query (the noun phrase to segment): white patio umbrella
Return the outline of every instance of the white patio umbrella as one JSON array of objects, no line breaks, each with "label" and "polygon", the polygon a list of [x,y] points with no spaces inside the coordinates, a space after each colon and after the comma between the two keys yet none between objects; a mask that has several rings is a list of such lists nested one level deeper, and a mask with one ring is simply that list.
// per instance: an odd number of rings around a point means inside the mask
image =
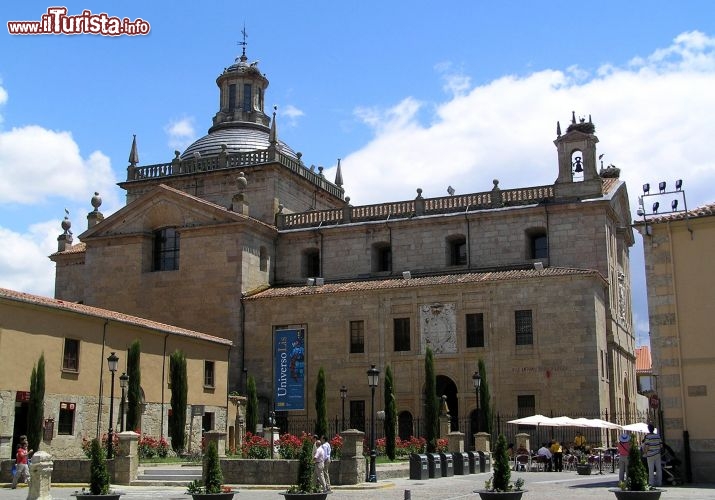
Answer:
[{"label": "white patio umbrella", "polygon": [[591,426],[604,429],[612,429],[621,430],[623,426],[610,422],[600,419],[588,419],[592,422]]},{"label": "white patio umbrella", "polygon": [[[638,423],[629,424],[622,427],[624,431],[630,431],[634,432],[643,433],[645,434],[648,433],[648,426],[647,424],[642,422],[638,422]],[[657,429],[655,429],[656,434],[657,433]]]},{"label": "white patio umbrella", "polygon": [[557,426],[559,425],[554,423],[552,418],[548,417],[538,414],[527,417],[525,417],[508,421],[508,423],[520,425],[550,426]]}]

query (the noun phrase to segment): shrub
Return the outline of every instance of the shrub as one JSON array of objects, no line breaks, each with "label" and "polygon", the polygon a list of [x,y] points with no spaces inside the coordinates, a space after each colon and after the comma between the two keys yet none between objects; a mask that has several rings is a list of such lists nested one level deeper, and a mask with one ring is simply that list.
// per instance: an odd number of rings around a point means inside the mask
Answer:
[{"label": "shrub", "polygon": [[[302,445],[302,439],[294,435],[286,433],[279,437],[278,444],[278,448],[279,456],[284,459],[295,459],[299,458]],[[304,432],[303,439],[306,437]]]},{"label": "shrub", "polygon": [[96,437],[91,443],[91,458],[90,481],[90,492],[94,495],[103,495],[109,493],[109,485],[110,481],[106,463],[105,454],[99,441]]},{"label": "shrub", "polygon": [[245,440],[242,446],[242,458],[259,459],[265,459],[270,458],[270,442],[260,436],[247,432]]},{"label": "shrub", "polygon": [[309,493],[318,492],[319,490],[314,480],[314,466],[312,449],[313,445],[312,441],[309,437],[304,435],[299,460],[299,466],[296,484],[290,487],[289,492],[296,493]]},{"label": "shrub", "polygon": [[[81,446],[84,453],[87,458],[92,458],[92,442],[95,440],[84,437]],[[107,434],[104,434],[100,441],[100,449],[104,457],[106,457],[107,439]],[[113,433],[113,449],[118,449],[119,443],[119,438],[117,433]]]},{"label": "shrub", "polygon": [[342,437],[337,433],[330,441],[331,451],[331,460],[340,459],[342,454],[343,441]]},{"label": "shrub", "polygon": [[158,457],[161,458],[167,458],[169,451],[169,447],[168,443],[164,437],[158,439],[144,434],[142,434],[138,442],[138,455],[140,459],[146,459]]},{"label": "shrub", "polygon": [[222,493],[223,477],[220,465],[216,443],[212,441],[209,443],[205,459],[206,461],[205,465],[203,481],[206,493]]},{"label": "shrub", "polygon": [[639,444],[636,441],[634,436],[631,436],[630,446],[628,460],[628,465],[626,473],[625,488],[626,490],[635,491],[645,491],[649,490],[648,473],[643,463]]}]

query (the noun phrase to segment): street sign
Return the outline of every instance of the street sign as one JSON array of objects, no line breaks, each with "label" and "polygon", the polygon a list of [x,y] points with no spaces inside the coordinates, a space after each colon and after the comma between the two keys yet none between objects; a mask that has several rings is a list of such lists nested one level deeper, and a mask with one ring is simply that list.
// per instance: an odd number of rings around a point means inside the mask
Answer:
[{"label": "street sign", "polygon": [[658,409],[660,404],[658,396],[654,394],[649,397],[649,407],[652,409]]}]

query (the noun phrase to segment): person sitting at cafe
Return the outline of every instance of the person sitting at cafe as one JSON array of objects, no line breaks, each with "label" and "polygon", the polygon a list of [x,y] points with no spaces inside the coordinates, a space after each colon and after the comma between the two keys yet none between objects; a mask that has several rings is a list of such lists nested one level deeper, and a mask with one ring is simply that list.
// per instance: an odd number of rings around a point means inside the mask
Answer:
[{"label": "person sitting at cafe", "polygon": [[552,471],[552,454],[548,445],[550,443],[543,443],[541,447],[537,452],[537,458],[544,463],[545,467],[545,471]]},{"label": "person sitting at cafe", "polygon": [[552,438],[550,445],[550,450],[552,454],[553,470],[559,472],[563,472],[563,449],[560,443],[556,440]]},{"label": "person sitting at cafe", "polygon": [[587,442],[585,436],[579,431],[576,435],[574,439],[574,449],[583,452],[587,451],[586,450],[586,446]]}]

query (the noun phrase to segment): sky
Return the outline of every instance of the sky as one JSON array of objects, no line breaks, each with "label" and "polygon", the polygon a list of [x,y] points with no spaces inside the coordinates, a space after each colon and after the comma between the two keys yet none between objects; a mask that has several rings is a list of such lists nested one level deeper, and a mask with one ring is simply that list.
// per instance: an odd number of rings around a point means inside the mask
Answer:
[{"label": "sky", "polygon": [[[573,115],[593,118],[604,164],[618,166],[627,185],[634,220],[642,185],[682,179],[688,209],[715,202],[715,161],[711,149],[715,111],[715,3],[709,0],[601,2],[486,0],[385,2],[381,1],[241,2],[235,1],[175,2],[103,1],[46,3],[29,0],[3,5],[0,49],[0,287],[48,296],[54,296],[54,265],[50,260],[67,209],[75,237],[85,231],[94,191],[102,197],[101,211],[106,217],[124,205],[124,192],[115,184],[125,180],[132,137],[136,133],[140,165],[170,162],[174,154],[205,134],[218,107],[217,76],[239,56],[245,27],[246,54],[271,81],[265,98],[267,111],[277,105],[278,137],[302,154],[305,165],[324,166],[327,178],[332,180],[340,157],[345,190],[353,205],[412,199],[420,187],[425,197],[446,196],[449,185],[459,194],[491,190],[495,178],[502,189],[549,184],[557,178],[556,122],[565,130]],[[92,15],[123,18],[146,34],[110,36],[99,34],[10,35],[10,21],[39,21],[54,7],[65,7],[68,15]],[[642,238],[636,233],[631,253],[634,317],[638,345],[649,343]]]}]

